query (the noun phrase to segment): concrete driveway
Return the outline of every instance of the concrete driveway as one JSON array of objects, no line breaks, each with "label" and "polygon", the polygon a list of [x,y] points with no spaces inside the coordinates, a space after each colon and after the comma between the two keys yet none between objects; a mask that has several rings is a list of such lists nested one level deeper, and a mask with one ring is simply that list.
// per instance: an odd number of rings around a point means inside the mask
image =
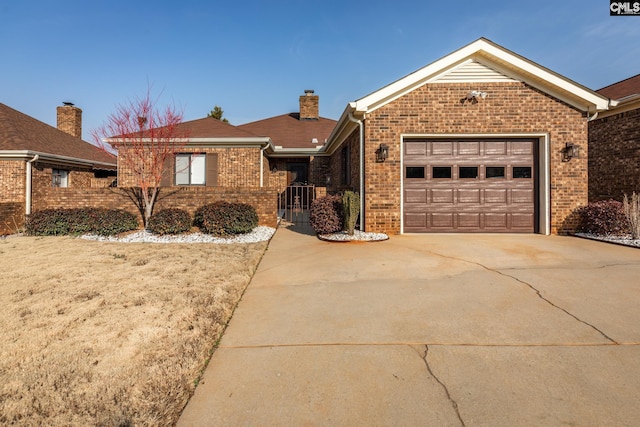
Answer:
[{"label": "concrete driveway", "polygon": [[640,425],[640,250],[569,237],[530,235],[407,235],[376,243],[328,243],[281,226],[274,237],[196,391],[180,419],[179,426],[297,425],[390,426]]}]

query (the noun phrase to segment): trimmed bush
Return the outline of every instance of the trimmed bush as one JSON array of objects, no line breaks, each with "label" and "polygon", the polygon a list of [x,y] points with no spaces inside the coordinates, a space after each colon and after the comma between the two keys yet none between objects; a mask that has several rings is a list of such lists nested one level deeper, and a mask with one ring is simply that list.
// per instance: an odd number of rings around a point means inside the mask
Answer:
[{"label": "trimmed bush", "polygon": [[633,239],[640,239],[640,196],[634,192],[633,193],[630,201],[626,193],[624,196],[623,205],[623,209],[626,217],[628,221],[631,234]]},{"label": "trimmed bush", "polygon": [[138,221],[135,215],[123,210],[113,210],[97,208],[73,208],[71,209],[47,209],[35,212],[28,216],[25,226],[25,231],[32,235],[75,235],[91,233],[101,235],[113,235],[124,232],[138,229]]},{"label": "trimmed bush", "polygon": [[345,191],[342,197],[343,208],[344,212],[344,223],[345,229],[349,235],[354,235],[355,227],[360,209],[360,199],[359,194],[351,191]]},{"label": "trimmed bush", "polygon": [[192,218],[188,212],[182,209],[176,208],[169,208],[158,211],[151,216],[147,224],[147,229],[153,233],[160,235],[185,233],[191,230]]},{"label": "trimmed bush", "polygon": [[316,233],[321,235],[335,233],[342,231],[344,226],[343,217],[343,207],[342,198],[338,195],[329,195],[318,198],[312,202],[310,209],[310,224]]},{"label": "trimmed bush", "polygon": [[629,233],[629,223],[625,215],[622,202],[614,200],[607,200],[592,203],[579,209],[580,223],[577,231],[598,235],[623,235]]},{"label": "trimmed bush", "polygon": [[216,236],[223,236],[250,233],[258,224],[258,216],[254,207],[250,205],[241,203],[231,203],[223,201],[220,201],[200,207],[195,213],[194,218],[194,224],[199,227],[202,232]]}]

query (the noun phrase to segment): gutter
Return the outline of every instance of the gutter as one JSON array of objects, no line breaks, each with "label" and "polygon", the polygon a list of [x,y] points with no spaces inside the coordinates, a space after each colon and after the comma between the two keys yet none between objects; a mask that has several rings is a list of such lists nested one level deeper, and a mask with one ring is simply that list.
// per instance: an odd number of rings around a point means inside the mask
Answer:
[{"label": "gutter", "polygon": [[349,112],[348,119],[352,122],[359,124],[359,145],[360,149],[359,156],[359,182],[360,204],[360,227],[362,232],[365,232],[365,226],[364,203],[364,143],[363,122],[362,120],[356,119],[353,116],[351,112]]},{"label": "gutter", "polygon": [[31,215],[32,193],[32,163],[39,159],[39,154],[35,154],[32,159],[26,162],[26,178],[25,201],[25,215]]},{"label": "gutter", "polygon": [[111,163],[96,161],[89,161],[85,159],[49,154],[40,152],[36,152],[28,150],[0,150],[0,158],[27,159],[30,157],[37,156],[40,161],[54,161],[63,164],[80,165],[84,165],[93,167],[98,166],[106,166],[115,169],[118,165],[115,163]]}]

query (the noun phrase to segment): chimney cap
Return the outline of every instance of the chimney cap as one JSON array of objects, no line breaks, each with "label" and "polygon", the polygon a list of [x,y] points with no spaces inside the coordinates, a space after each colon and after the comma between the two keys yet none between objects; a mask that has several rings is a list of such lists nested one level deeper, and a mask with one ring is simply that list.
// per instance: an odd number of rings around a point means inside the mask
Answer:
[{"label": "chimney cap", "polygon": [[314,94],[315,91],[312,89],[308,89],[304,90],[304,93],[308,95],[313,94]]},{"label": "chimney cap", "polygon": [[64,106],[74,106],[74,103],[73,103],[69,101],[64,101],[62,102]]}]

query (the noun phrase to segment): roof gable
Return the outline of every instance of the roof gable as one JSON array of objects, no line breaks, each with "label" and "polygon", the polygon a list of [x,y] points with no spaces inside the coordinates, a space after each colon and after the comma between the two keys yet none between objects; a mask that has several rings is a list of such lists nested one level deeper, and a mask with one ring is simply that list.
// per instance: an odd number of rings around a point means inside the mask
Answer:
[{"label": "roof gable", "polygon": [[292,113],[273,117],[237,126],[243,130],[261,136],[269,137],[276,147],[286,148],[315,149],[323,145],[336,125],[336,121],[334,120],[321,117],[317,119],[309,120],[299,120],[299,113]]},{"label": "roof gable", "polygon": [[348,107],[360,114],[373,111],[425,84],[456,81],[478,82],[509,79],[511,81],[521,81],[539,90],[557,98],[583,111],[600,111],[608,109],[610,103],[607,98],[556,73],[506,49],[486,39],[482,38],[470,44],[352,103]]},{"label": "roof gable", "polygon": [[517,80],[496,70],[489,65],[484,64],[475,59],[468,59],[459,65],[447,70],[441,75],[436,77],[429,82],[434,83],[440,83],[495,82],[515,82]]},{"label": "roof gable", "polygon": [[83,163],[96,163],[116,166],[116,158],[91,144],[57,129],[36,119],[0,103],[0,151],[31,152],[41,154],[45,154],[62,157],[72,160],[77,160]]}]

